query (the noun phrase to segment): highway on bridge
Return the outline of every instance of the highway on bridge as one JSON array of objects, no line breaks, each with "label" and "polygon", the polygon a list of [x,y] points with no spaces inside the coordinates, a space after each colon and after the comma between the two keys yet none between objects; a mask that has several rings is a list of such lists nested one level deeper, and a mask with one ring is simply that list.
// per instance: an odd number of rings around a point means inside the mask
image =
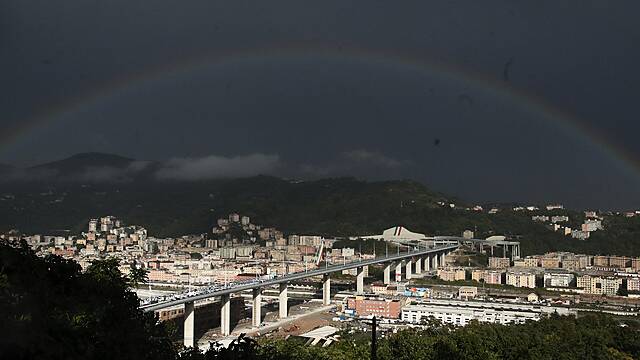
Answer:
[{"label": "highway on bridge", "polygon": [[459,245],[455,244],[424,249],[419,249],[394,255],[359,261],[351,262],[344,264],[327,266],[308,271],[292,273],[272,279],[259,281],[252,283],[233,286],[208,293],[152,304],[141,306],[140,309],[146,312],[159,310],[187,303],[230,294],[258,288],[262,288],[315,276],[323,275],[366,266],[402,260],[413,257],[418,257],[434,253],[439,253],[445,251],[452,251],[458,248]]}]

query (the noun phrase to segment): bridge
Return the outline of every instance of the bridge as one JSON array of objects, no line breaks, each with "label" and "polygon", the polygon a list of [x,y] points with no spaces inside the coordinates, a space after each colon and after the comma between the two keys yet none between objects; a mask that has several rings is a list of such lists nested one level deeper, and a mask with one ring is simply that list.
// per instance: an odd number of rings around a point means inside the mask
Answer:
[{"label": "bridge", "polygon": [[383,240],[387,242],[405,245],[405,246],[428,245],[432,246],[456,244],[462,244],[467,245],[474,249],[477,248],[480,253],[484,253],[489,250],[492,257],[494,255],[494,249],[502,250],[501,252],[503,257],[507,257],[507,253],[512,261],[520,258],[520,242],[507,240],[506,236],[492,236],[486,239],[476,239],[471,237],[447,236],[426,236],[425,234],[415,233],[402,226],[396,226],[384,230],[382,234],[376,235],[359,236],[351,237],[352,240],[358,238]]},{"label": "bridge", "polygon": [[446,244],[427,248],[408,249],[409,251],[387,256],[335,265],[327,266],[308,271],[293,273],[267,280],[259,280],[232,286],[194,295],[185,295],[179,298],[157,303],[145,305],[139,307],[146,312],[155,311],[180,305],[184,305],[184,345],[191,347],[195,345],[194,325],[195,321],[195,309],[194,302],[217,297],[221,298],[221,335],[228,336],[231,332],[230,324],[231,294],[251,290],[253,303],[252,322],[253,327],[259,327],[261,323],[262,288],[279,285],[279,297],[278,306],[280,318],[286,318],[288,314],[288,300],[287,287],[290,282],[316,276],[323,276],[322,292],[324,305],[330,305],[330,274],[344,270],[357,269],[356,284],[356,291],[359,295],[364,293],[364,268],[371,265],[382,264],[387,264],[384,269],[384,284],[391,284],[391,270],[395,268],[395,280],[400,281],[402,277],[402,268],[405,267],[406,278],[411,279],[412,274],[420,274],[424,270],[438,269],[439,264],[444,264],[444,257],[459,247],[459,242]]},{"label": "bridge", "polygon": [[500,251],[503,257],[507,257],[508,253],[511,260],[515,260],[520,259],[521,255],[520,248],[520,242],[508,240],[501,236],[497,236],[493,238],[483,239],[467,238],[456,236],[432,236],[428,237],[425,237],[418,240],[394,240],[393,242],[407,246],[415,246],[416,244],[425,243],[434,246],[442,246],[456,244],[466,245],[484,254],[490,250],[490,256],[494,256],[494,248],[501,249],[496,251]]}]

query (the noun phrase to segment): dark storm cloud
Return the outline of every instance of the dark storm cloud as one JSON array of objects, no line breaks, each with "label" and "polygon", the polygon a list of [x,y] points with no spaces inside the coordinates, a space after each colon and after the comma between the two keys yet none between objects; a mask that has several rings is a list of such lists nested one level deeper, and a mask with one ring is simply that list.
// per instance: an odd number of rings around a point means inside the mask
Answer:
[{"label": "dark storm cloud", "polygon": [[[367,1],[327,1],[311,4],[292,0],[263,2],[194,0],[189,2],[128,0],[43,2],[34,0],[7,1],[0,7],[0,162],[26,166],[86,151],[116,152],[138,159],[153,159],[164,165],[158,177],[189,179],[260,173],[315,176],[354,175],[367,178],[412,177],[441,190],[472,199],[490,200],[565,201],[575,206],[640,207],[637,170],[620,163],[578,130],[557,125],[567,120],[547,118],[528,103],[516,103],[462,74],[442,74],[432,67],[418,71],[393,62],[395,58],[444,63],[544,99],[593,128],[596,135],[632,154],[639,153],[636,95],[640,92],[640,28],[637,24],[640,2],[629,0],[610,2],[535,2],[491,1],[374,3]],[[237,52],[253,53],[252,57],[204,67],[192,72],[170,66],[189,60],[224,57]],[[136,171],[98,167],[85,175],[96,180],[129,179]],[[311,51],[297,59],[277,50],[301,46],[311,48],[317,43],[330,50],[330,57]],[[384,59],[356,58],[360,47],[391,55]],[[160,73],[141,83],[135,81],[154,69],[167,67],[175,72]],[[274,57],[268,61],[257,49],[273,49]],[[36,123],[30,131],[18,132],[26,123]],[[242,153],[265,157],[261,160],[243,158]],[[88,104],[87,94],[99,94]]]},{"label": "dark storm cloud", "polygon": [[148,169],[153,164],[148,161],[133,161],[127,167],[120,168],[109,166],[101,166],[95,167],[91,166],[86,168],[79,174],[74,176],[71,180],[83,182],[128,182],[133,180],[142,172]]},{"label": "dark storm cloud", "polygon": [[249,154],[251,155],[227,157],[212,155],[196,158],[172,158],[162,164],[160,169],[156,173],[157,178],[163,180],[203,180],[221,178],[245,177],[263,174],[271,174],[279,167],[280,161],[278,155],[262,154]]},{"label": "dark storm cloud", "polygon": [[407,165],[407,161],[398,160],[388,156],[378,153],[362,149],[358,149],[356,150],[349,151],[342,154],[349,160],[358,163],[365,163],[373,165],[378,165],[382,167],[389,168],[395,168]]}]

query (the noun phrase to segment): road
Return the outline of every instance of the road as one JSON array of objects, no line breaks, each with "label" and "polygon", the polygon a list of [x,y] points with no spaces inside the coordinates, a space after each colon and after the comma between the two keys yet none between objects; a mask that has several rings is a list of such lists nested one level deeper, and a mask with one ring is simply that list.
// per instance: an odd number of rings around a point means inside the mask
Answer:
[{"label": "road", "polygon": [[294,273],[268,280],[246,284],[239,285],[206,293],[158,303],[141,306],[142,311],[154,311],[182,304],[239,292],[256,288],[267,287],[315,276],[319,276],[360,267],[401,260],[413,257],[417,257],[449,250],[453,251],[460,245],[449,245],[426,249],[420,249],[400,254],[359,261],[319,268],[309,271]]}]

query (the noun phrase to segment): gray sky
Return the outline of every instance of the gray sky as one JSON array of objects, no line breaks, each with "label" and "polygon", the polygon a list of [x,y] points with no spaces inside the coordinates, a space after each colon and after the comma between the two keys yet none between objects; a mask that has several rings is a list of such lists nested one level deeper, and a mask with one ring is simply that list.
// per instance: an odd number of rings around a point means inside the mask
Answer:
[{"label": "gray sky", "polygon": [[[637,98],[640,93],[640,27],[637,23],[638,1],[564,1],[526,2],[504,1],[408,1],[401,4],[378,1],[326,1],[314,3],[295,1],[211,1],[67,0],[63,2],[0,0],[0,162],[25,166],[88,151],[116,153],[138,159],[167,161],[166,175],[186,179],[229,173],[244,176],[259,173],[313,178],[348,174],[370,179],[413,178],[443,192],[478,201],[561,201],[575,207],[640,208],[640,179]],[[566,120],[567,116],[593,133],[589,136]],[[551,105],[554,111],[540,107],[540,101]]]}]

